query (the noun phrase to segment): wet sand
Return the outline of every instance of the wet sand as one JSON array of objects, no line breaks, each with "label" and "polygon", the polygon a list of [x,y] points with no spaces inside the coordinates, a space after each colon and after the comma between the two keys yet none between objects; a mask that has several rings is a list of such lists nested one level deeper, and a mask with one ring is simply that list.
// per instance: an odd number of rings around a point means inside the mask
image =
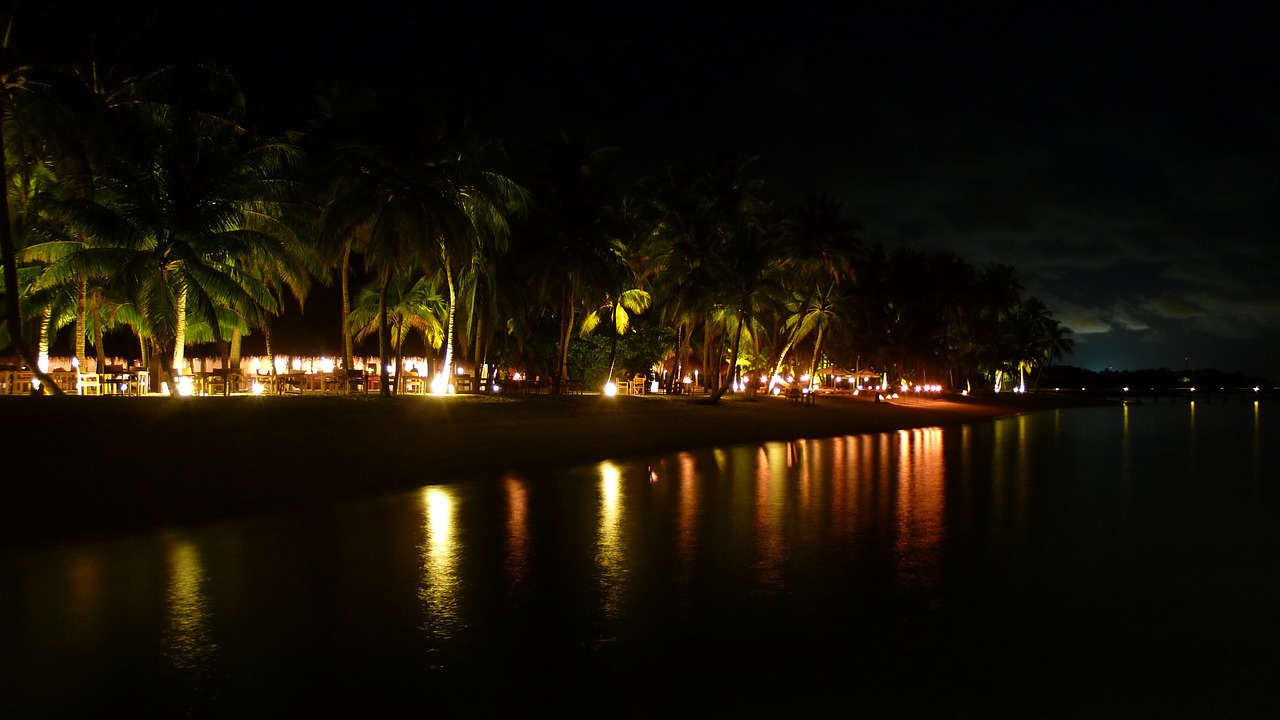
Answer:
[{"label": "wet sand", "polygon": [[329,503],[360,495],[511,472],[644,457],[709,446],[870,433],[982,421],[1009,414],[1081,404],[1075,399],[1051,395],[874,402],[860,398],[828,396],[808,406],[773,397],[728,399],[716,404],[684,396],[469,396],[378,399],[373,397],[85,398],[0,397],[7,463],[0,489],[0,543],[48,542]]}]

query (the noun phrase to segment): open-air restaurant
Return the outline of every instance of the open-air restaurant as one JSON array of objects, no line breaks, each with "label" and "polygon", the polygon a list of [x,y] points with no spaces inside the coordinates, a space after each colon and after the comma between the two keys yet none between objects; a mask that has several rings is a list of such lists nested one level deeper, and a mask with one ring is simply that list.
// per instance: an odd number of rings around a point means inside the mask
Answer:
[{"label": "open-air restaurant", "polygon": [[[172,387],[136,362],[116,357],[108,358],[99,372],[92,359],[83,365],[74,357],[49,357],[47,374],[66,394],[139,396],[154,395],[213,396],[239,394],[331,394],[379,392],[381,380],[377,358],[355,357],[350,370],[343,369],[339,358],[276,355],[242,357],[237,369],[226,369],[221,358],[190,358],[184,361]],[[430,373],[432,361],[424,358],[404,358],[402,377],[397,381],[395,365],[388,365],[388,376],[394,393],[413,395],[487,392],[520,394],[546,392],[549,386],[546,378],[481,364],[478,369],[470,363],[457,363],[449,380]],[[0,395],[26,395],[39,388],[39,379],[18,360],[0,360]],[[580,381],[569,386],[570,392],[582,392]]]},{"label": "open-air restaurant", "polygon": [[[237,368],[226,370],[220,357],[196,357],[185,359],[171,386],[135,361],[117,357],[108,358],[99,371],[93,358],[82,364],[74,357],[49,357],[47,375],[68,395],[121,396],[175,395],[184,396],[346,394],[379,393],[381,380],[377,357],[354,357],[350,371],[343,368],[339,358],[278,355],[242,357]],[[407,395],[440,395],[469,393],[534,394],[551,392],[550,378],[483,363],[456,362],[448,379],[432,372],[440,360],[417,357],[402,358],[402,377],[397,380],[395,364],[388,364],[387,373],[392,393]],[[832,367],[818,371],[818,377],[761,376],[756,390],[795,399],[811,400],[813,395],[850,394],[890,392],[887,377],[871,371],[850,371]],[[657,366],[653,371],[620,378],[594,389],[605,395],[678,394],[704,390],[697,370],[668,383],[674,373]],[[38,378],[17,360],[0,358],[0,395],[26,395],[38,389]],[[901,386],[902,393],[938,393],[942,387],[933,385]],[[563,390],[568,394],[583,394],[583,381],[571,379]],[[734,390],[746,389],[743,379],[736,380]]]}]

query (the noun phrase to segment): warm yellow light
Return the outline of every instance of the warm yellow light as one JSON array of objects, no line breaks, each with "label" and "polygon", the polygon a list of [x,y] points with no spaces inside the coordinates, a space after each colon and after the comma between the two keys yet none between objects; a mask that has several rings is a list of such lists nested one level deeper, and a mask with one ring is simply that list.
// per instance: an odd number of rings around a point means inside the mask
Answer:
[{"label": "warm yellow light", "polygon": [[431,387],[432,393],[436,395],[441,395],[448,394],[450,387],[447,380],[447,377],[442,374],[437,376],[432,380]]},{"label": "warm yellow light", "polygon": [[325,357],[320,358],[320,368],[323,373],[332,373],[335,368],[335,360]]},{"label": "warm yellow light", "polygon": [[251,387],[252,394],[256,396],[260,396],[265,390],[265,386],[260,382],[254,381]]},{"label": "warm yellow light", "polygon": [[176,381],[178,395],[184,397],[191,396],[193,393],[193,389],[192,378],[189,376],[179,376]]},{"label": "warm yellow light", "polygon": [[612,397],[616,396],[617,392],[617,385],[611,381],[604,384],[603,391],[606,396]]}]

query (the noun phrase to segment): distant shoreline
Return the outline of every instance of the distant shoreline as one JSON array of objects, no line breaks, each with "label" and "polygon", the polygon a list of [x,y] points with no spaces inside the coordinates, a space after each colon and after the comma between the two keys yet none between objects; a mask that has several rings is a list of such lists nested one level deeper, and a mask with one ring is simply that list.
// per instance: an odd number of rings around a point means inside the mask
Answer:
[{"label": "distant shoreline", "polygon": [[714,405],[695,397],[505,396],[403,397],[383,400],[371,397],[93,398],[3,397],[0,402],[10,467],[0,488],[0,545],[108,535],[133,529],[172,526],[336,502],[361,496],[489,475],[653,456],[705,447],[870,433],[975,422],[1036,410],[1099,404],[1095,401],[1050,394],[978,398],[916,399],[879,403],[852,397],[825,397],[808,406],[773,397],[730,398]]}]

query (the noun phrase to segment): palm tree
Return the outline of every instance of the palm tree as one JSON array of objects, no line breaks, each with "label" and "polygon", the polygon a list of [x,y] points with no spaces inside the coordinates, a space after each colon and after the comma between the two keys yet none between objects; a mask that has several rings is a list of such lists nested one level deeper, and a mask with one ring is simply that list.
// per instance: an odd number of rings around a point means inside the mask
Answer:
[{"label": "palm tree", "polygon": [[[784,241],[787,245],[786,256],[782,262],[787,286],[792,288],[791,315],[786,321],[787,339],[770,364],[771,375],[778,375],[792,348],[817,328],[816,320],[826,315],[810,315],[811,310],[826,308],[834,312],[836,298],[849,283],[856,279],[855,266],[861,251],[857,225],[842,216],[842,203],[822,194],[813,194],[807,197],[803,205],[784,220]],[[819,338],[815,348],[815,362],[822,343]]]},{"label": "palm tree", "polygon": [[395,269],[408,266],[440,274],[449,299],[442,374],[447,378],[452,368],[452,336],[457,304],[457,280],[463,266],[485,247],[504,252],[508,234],[506,215],[523,204],[523,190],[504,176],[475,167],[466,138],[459,133],[466,128],[449,122],[442,114],[419,109],[413,112],[393,112],[379,116],[379,121],[361,129],[362,140],[343,149],[340,164],[349,170],[340,180],[320,220],[321,236],[331,247],[364,238],[364,263],[377,279],[383,301],[379,332],[381,396],[390,396],[386,366],[389,359],[385,297]]},{"label": "palm tree", "polygon": [[10,210],[10,166],[8,148],[11,128],[27,102],[39,100],[39,89],[51,85],[40,81],[41,69],[21,65],[14,59],[11,45],[13,18],[11,15],[0,45],[0,169],[4,183],[4,196],[0,205],[0,263],[3,267],[3,284],[5,296],[5,319],[11,345],[39,382],[42,393],[61,394],[61,391],[46,373],[30,350],[23,330],[22,287],[19,281],[18,254],[12,232]]},{"label": "palm tree", "polygon": [[[412,270],[401,268],[393,273],[386,289],[385,301],[390,340],[395,352],[396,394],[403,392],[403,345],[409,334],[416,331],[421,334],[427,347],[438,349],[442,346],[445,332],[444,322],[446,303],[432,279],[416,274]],[[350,334],[358,341],[379,330],[383,297],[378,282],[366,286],[358,293],[356,304],[348,316]]]},{"label": "palm tree", "polygon": [[610,328],[610,359],[606,382],[612,384],[617,352],[617,341],[631,329],[632,317],[644,313],[651,305],[651,294],[640,288],[632,288],[619,292],[616,298],[610,297],[603,306],[588,313],[581,326],[581,335],[585,337],[607,321],[606,327]]},{"label": "palm tree", "polygon": [[553,381],[556,392],[565,391],[569,377],[569,351],[579,314],[590,312],[585,307],[591,297],[590,307],[594,310],[599,299],[617,299],[626,284],[627,267],[617,248],[617,228],[613,224],[618,199],[609,181],[608,162],[617,149],[610,147],[597,147],[586,138],[565,133],[556,137],[545,156],[532,159],[530,173],[534,199],[527,224],[521,225],[520,244],[514,249],[527,281],[557,326],[557,358]]},{"label": "palm tree", "polygon": [[[189,318],[199,318],[214,340],[226,340],[234,331],[247,332],[247,321],[280,311],[275,277],[269,270],[282,268],[294,249],[287,235],[270,226],[285,202],[285,187],[279,179],[285,165],[297,155],[288,143],[257,140],[237,123],[243,101],[231,77],[216,71],[191,73],[181,68],[169,68],[125,84],[123,94],[138,102],[121,102],[117,120],[128,123],[133,135],[129,153],[114,159],[93,200],[70,204],[78,227],[95,239],[95,245],[72,255],[72,267],[93,277],[110,278],[108,287],[132,301],[146,321],[151,338],[153,371],[159,376],[181,372]],[[210,92],[199,96],[198,103],[160,94],[198,79]],[[221,114],[210,114],[202,104],[221,97]]]}]

